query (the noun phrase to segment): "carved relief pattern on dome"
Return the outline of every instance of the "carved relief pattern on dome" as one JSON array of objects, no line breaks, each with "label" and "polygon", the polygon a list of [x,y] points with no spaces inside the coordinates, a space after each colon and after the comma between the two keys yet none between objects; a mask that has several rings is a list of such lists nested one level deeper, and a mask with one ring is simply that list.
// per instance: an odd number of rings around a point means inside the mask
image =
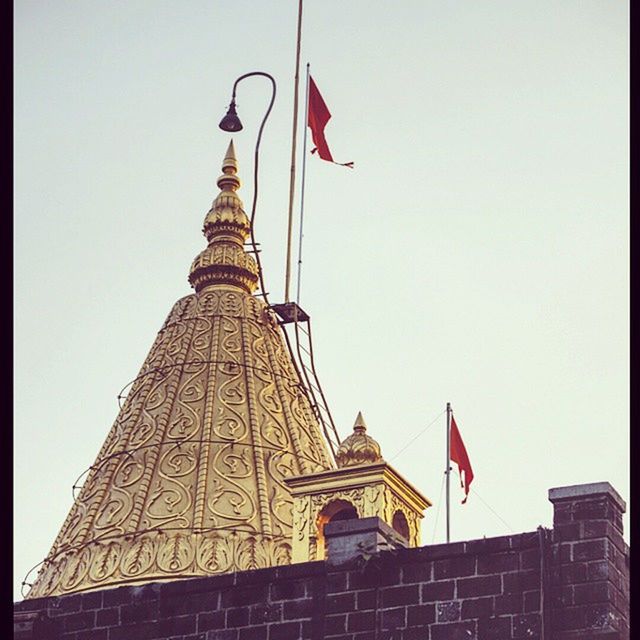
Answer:
[{"label": "carved relief pattern on dome", "polygon": [[255,534],[251,535],[226,532],[188,534],[184,532],[171,535],[157,531],[139,535],[132,541],[117,539],[90,544],[82,549],[62,554],[46,565],[42,572],[47,576],[38,580],[28,597],[44,597],[54,592],[60,594],[91,589],[99,589],[114,583],[134,583],[141,580],[145,581],[192,577],[234,571],[243,571],[291,563],[291,546],[288,540]]},{"label": "carved relief pattern on dome", "polygon": [[196,317],[207,316],[211,316],[217,313],[219,304],[220,294],[218,291],[213,290],[209,290],[198,296],[192,295],[196,300],[196,307],[195,311],[197,315]]},{"label": "carved relief pattern on dome", "polygon": [[[132,388],[119,415],[88,476],[51,550],[51,555],[69,546],[80,544],[96,537],[96,531],[93,527],[94,519],[109,486],[119,467],[125,463],[128,469],[133,468],[130,460],[131,454],[127,453],[127,437],[138,421],[146,399],[153,387],[153,376],[139,376]],[[108,508],[112,518],[127,507],[127,496],[122,494],[108,501]],[[170,334],[163,337],[158,336],[142,370],[151,366],[156,358],[155,354],[169,338]],[[144,432],[144,422],[139,429]]]},{"label": "carved relief pattern on dome", "polygon": [[[167,329],[172,324],[183,320],[193,315],[193,310],[198,304],[198,300],[196,294],[190,294],[180,299],[175,303],[167,317],[161,329],[161,332]],[[154,349],[153,348],[151,352],[152,354]]]},{"label": "carved relief pattern on dome", "polygon": [[328,457],[324,443],[321,439],[319,428],[312,431],[308,417],[311,412],[308,400],[298,385],[293,385],[287,381],[293,399],[291,403],[291,413],[298,427],[301,437],[303,451],[307,452],[307,456],[312,459],[311,468],[312,472],[319,471],[326,469],[329,464]]},{"label": "carved relief pattern on dome", "polygon": [[110,541],[99,545],[93,551],[91,564],[89,570],[89,576],[92,581],[96,582],[100,582],[112,576],[118,568],[119,563],[122,552],[122,548],[118,541]]},{"label": "carved relief pattern on dome", "polygon": [[319,471],[332,467],[326,444],[322,437],[318,423],[313,414],[309,400],[303,391],[303,387],[291,362],[283,340],[279,333],[283,330],[275,323],[270,327],[276,349],[276,356],[284,377],[285,386],[291,398],[291,412],[299,429],[304,435],[305,440],[309,443],[308,451],[312,459],[311,472]]},{"label": "carved relief pattern on dome", "polygon": [[[316,420],[309,417],[309,413],[305,414],[301,409],[301,396],[308,405],[308,401],[302,392],[300,382],[289,359],[279,327],[270,325],[265,328],[269,338],[266,342],[275,375],[275,383],[283,410],[283,415],[290,427],[293,440],[293,448],[302,465],[302,472],[306,473],[331,468],[331,464],[326,447],[320,435],[320,429]],[[310,436],[311,430],[317,431],[318,438]]]},{"label": "carved relief pattern on dome", "polygon": [[269,536],[272,532],[272,520],[269,508],[268,487],[266,472],[266,460],[269,452],[265,448],[258,418],[259,414],[256,389],[255,370],[253,352],[255,339],[261,337],[254,332],[250,321],[246,321],[241,324],[243,352],[245,365],[244,369],[246,386],[248,394],[248,416],[251,433],[253,466],[257,488],[257,500],[259,504],[260,524],[261,531]]},{"label": "carved relief pattern on dome", "polygon": [[326,448],[288,356],[279,327],[263,302],[237,291],[210,289],[178,300],[167,317],[78,496],[28,597],[59,594],[122,583],[255,568],[290,563],[294,504],[283,479],[300,473],[331,468]]},{"label": "carved relief pattern on dome", "polygon": [[140,407],[129,418],[126,414],[127,406],[124,410],[126,420],[122,435],[122,447],[127,453],[118,457],[118,463],[112,481],[115,486],[126,491],[131,497],[139,492],[139,486],[143,479],[145,470],[150,463],[152,437],[157,440],[162,437],[162,433],[158,433],[158,419],[169,398],[171,378],[175,378],[174,362],[172,358],[164,358],[163,354],[170,351],[171,347],[176,344],[186,347],[188,343],[188,325],[174,325],[171,332],[164,335],[156,356],[151,359],[150,366],[143,373],[142,381],[148,382],[149,387],[143,397],[138,398],[134,388],[127,399]]},{"label": "carved relief pattern on dome", "polygon": [[135,539],[128,550],[124,552],[120,565],[121,574],[129,578],[134,577],[148,571],[153,565],[155,558],[155,547],[150,537],[142,536]]},{"label": "carved relief pattern on dome", "polygon": [[192,537],[188,535],[175,534],[167,537],[158,546],[156,561],[159,569],[166,573],[184,572],[191,565],[195,557],[195,548]]},{"label": "carved relief pattern on dome", "polygon": [[264,447],[264,457],[267,462],[267,472],[272,481],[271,493],[267,496],[268,502],[267,508],[272,517],[273,533],[280,535],[289,535],[292,527],[292,511],[293,503],[288,490],[284,482],[284,478],[300,474],[303,469],[292,453],[292,443],[283,422],[283,407],[277,390],[275,378],[279,373],[276,367],[270,366],[268,351],[266,347],[263,327],[254,321],[249,321],[247,325],[250,332],[251,355],[254,363],[253,376],[257,401],[256,412],[256,423],[259,429],[259,435]]},{"label": "carved relief pattern on dome", "polygon": [[151,480],[151,490],[146,499],[141,522],[142,530],[157,527],[187,528],[193,524],[193,513],[195,485],[195,474],[200,456],[205,391],[207,383],[207,361],[209,357],[212,322],[205,318],[198,318],[194,324],[194,330],[181,373],[181,378],[172,411],[162,438],[159,460]]},{"label": "carved relief pattern on dome", "polygon": [[[195,504],[193,525],[197,528],[205,527],[205,512],[208,495],[207,486],[210,468],[208,463],[211,458],[211,452],[216,445],[212,442],[214,437],[213,424],[214,407],[216,402],[216,384],[207,384],[205,396],[203,400],[203,418],[202,441],[200,449],[200,458],[198,462],[197,475],[195,479],[196,487]],[[207,375],[209,380],[217,368],[220,328],[220,322],[215,322],[211,317],[212,329],[210,337],[210,348],[209,353],[210,361],[207,365]],[[215,309],[220,297],[212,292],[202,296],[202,303],[204,307]]]},{"label": "carved relief pattern on dome", "polygon": [[295,458],[290,452],[272,452],[268,454],[268,468],[269,474],[274,483],[269,496],[269,508],[273,518],[273,533],[279,535],[289,535],[293,524],[293,502],[282,479],[292,474],[292,467],[297,466]]},{"label": "carved relief pattern on dome", "polygon": [[87,546],[70,558],[66,565],[66,569],[61,575],[61,585],[64,590],[71,590],[78,586],[86,577],[92,562],[92,556],[91,551]]},{"label": "carved relief pattern on dome", "polygon": [[[242,366],[242,343],[239,320],[222,316],[220,320],[219,359],[227,362],[217,365],[217,392],[216,396],[217,406],[213,419],[213,438],[226,442],[213,447],[211,482],[208,488],[209,498],[207,504],[210,515],[210,526],[230,526],[239,522],[249,523],[252,529],[259,523],[253,522],[258,514],[255,483],[247,480],[252,479],[253,472],[249,455],[250,433],[246,412],[247,394],[244,370]],[[227,314],[238,315],[236,296],[225,294],[221,300],[221,306]]]},{"label": "carved relief pattern on dome", "polygon": [[134,503],[131,516],[126,529],[131,532],[146,527],[141,522],[150,491],[157,493],[158,489],[157,482],[152,485],[159,460],[164,448],[162,444],[166,437],[166,431],[170,416],[174,408],[182,373],[178,365],[184,362],[196,329],[193,324],[181,323],[176,325],[176,336],[169,341],[166,348],[168,364],[173,365],[165,369],[166,376],[151,392],[143,410],[144,421],[151,427],[143,437],[131,438],[129,444],[137,447],[134,455],[145,453],[144,471],[139,481],[129,488]]}]

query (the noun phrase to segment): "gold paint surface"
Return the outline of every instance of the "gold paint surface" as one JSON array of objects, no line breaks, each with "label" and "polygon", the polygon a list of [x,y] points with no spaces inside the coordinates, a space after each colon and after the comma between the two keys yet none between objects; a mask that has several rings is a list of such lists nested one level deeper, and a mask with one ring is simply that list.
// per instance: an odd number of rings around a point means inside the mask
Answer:
[{"label": "gold paint surface", "polygon": [[290,477],[330,470],[333,465],[311,406],[295,370],[274,313],[260,300],[250,295],[255,289],[258,271],[252,258],[244,252],[243,243],[249,232],[249,223],[236,192],[240,184],[234,150],[230,144],[218,183],[222,190],[205,220],[204,232],[210,244],[194,262],[189,278],[197,292],[176,302],[161,329],[27,597],[34,598],[102,588],[260,568],[290,563],[294,518],[292,497],[285,480]]}]

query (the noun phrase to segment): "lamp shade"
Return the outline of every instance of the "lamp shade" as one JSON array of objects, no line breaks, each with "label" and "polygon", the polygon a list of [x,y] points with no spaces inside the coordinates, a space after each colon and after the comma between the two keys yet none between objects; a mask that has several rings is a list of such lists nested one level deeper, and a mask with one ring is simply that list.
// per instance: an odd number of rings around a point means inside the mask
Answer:
[{"label": "lamp shade", "polygon": [[223,130],[229,132],[237,132],[242,130],[243,126],[236,112],[236,107],[235,102],[233,99],[229,106],[228,110],[226,114],[220,122],[219,127]]}]

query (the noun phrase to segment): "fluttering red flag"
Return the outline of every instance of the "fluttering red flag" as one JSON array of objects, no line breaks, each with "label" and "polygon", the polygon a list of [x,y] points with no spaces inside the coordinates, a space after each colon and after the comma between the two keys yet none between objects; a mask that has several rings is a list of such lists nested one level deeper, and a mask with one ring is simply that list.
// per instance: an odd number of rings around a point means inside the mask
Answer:
[{"label": "fluttering red flag", "polygon": [[326,125],[331,117],[331,115],[312,77],[309,75],[308,119],[308,125],[312,133],[312,138],[315,148],[311,150],[312,155],[317,151],[320,158],[333,163],[353,168],[354,162],[338,163],[334,161],[325,138],[324,131]]},{"label": "fluttering red flag", "polygon": [[[462,505],[466,502],[468,496],[470,485],[474,477],[468,455],[453,415],[451,415],[450,434],[450,459],[458,465],[460,474],[461,486],[465,491],[465,497],[462,501]],[[464,473],[464,481],[463,478],[463,471]]]}]

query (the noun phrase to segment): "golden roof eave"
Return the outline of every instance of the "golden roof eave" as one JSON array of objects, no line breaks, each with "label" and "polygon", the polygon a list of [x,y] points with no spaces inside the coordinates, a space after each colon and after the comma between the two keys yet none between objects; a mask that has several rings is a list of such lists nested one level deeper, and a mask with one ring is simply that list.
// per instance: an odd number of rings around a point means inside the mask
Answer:
[{"label": "golden roof eave", "polygon": [[284,481],[290,489],[293,497],[303,494],[320,494],[332,489],[350,490],[376,484],[383,482],[398,494],[404,496],[407,501],[417,511],[421,512],[433,503],[410,483],[394,468],[388,463],[383,461],[378,463],[346,467],[313,473],[288,478]]}]

